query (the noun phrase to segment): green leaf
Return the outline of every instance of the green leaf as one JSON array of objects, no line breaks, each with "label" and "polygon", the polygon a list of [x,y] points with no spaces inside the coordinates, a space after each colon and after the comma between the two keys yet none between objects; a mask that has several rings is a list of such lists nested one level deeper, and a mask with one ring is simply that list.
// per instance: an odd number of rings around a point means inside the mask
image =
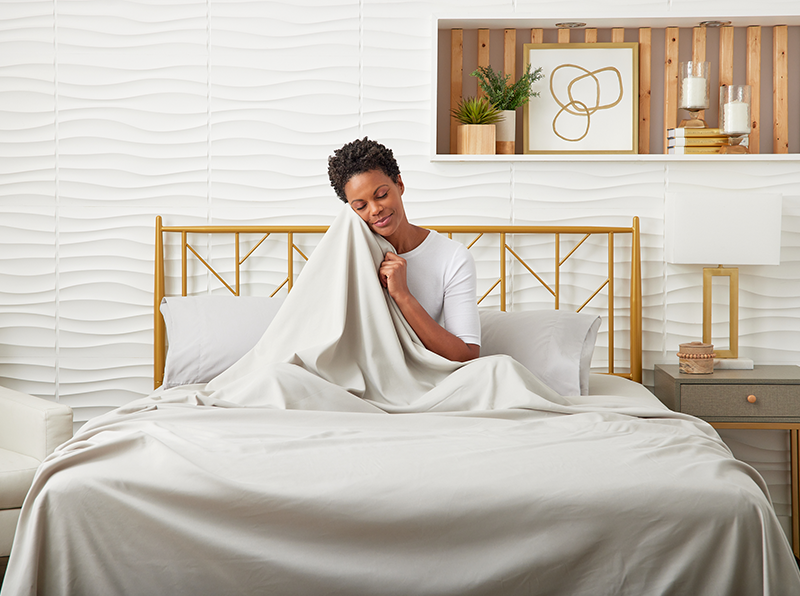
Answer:
[{"label": "green leaf", "polygon": [[451,114],[462,124],[495,124],[501,119],[502,113],[490,101],[485,98],[469,97],[462,100],[457,107],[451,110]]},{"label": "green leaf", "polygon": [[532,92],[531,87],[533,83],[544,78],[541,66],[532,72],[529,63],[520,79],[510,84],[511,75],[503,75],[493,70],[491,66],[478,68],[470,74],[478,79],[478,85],[492,104],[500,110],[513,110],[528,102],[531,97],[539,97],[539,92]]}]

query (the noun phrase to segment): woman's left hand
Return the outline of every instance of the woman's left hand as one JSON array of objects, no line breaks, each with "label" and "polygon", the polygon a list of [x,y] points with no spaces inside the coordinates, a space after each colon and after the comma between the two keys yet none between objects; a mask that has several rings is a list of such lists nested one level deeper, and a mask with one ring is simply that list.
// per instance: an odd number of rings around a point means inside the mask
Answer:
[{"label": "woman's left hand", "polygon": [[396,299],[409,293],[407,285],[406,268],[406,260],[392,252],[387,252],[381,265],[379,271],[379,278],[382,285],[386,288],[391,296]]}]

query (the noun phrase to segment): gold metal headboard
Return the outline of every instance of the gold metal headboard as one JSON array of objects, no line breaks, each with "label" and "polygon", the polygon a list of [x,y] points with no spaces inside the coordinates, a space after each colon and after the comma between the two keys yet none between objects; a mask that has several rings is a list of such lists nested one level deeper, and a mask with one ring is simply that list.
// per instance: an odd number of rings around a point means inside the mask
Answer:
[{"label": "gold metal headboard", "polygon": [[[499,286],[499,309],[505,311],[508,303],[509,276],[506,263],[516,261],[552,295],[555,309],[560,309],[562,293],[561,270],[564,265],[588,239],[594,236],[606,236],[608,251],[605,277],[595,291],[577,309],[578,313],[605,289],[608,299],[606,319],[608,330],[608,372],[640,382],[642,378],[642,299],[639,218],[634,216],[631,227],[582,226],[427,226],[431,229],[451,237],[455,235],[469,235],[475,238],[467,245],[470,249],[485,236],[498,237],[498,278],[478,300],[479,304]],[[241,267],[270,235],[286,235],[286,277],[271,294],[277,293],[285,284],[290,292],[295,275],[294,268],[295,252],[307,261],[307,257],[295,242],[295,236],[305,234],[325,234],[328,226],[162,226],[162,218],[158,215],[156,223],[154,310],[154,383],[156,388],[162,384],[166,354],[166,331],[164,321],[160,313],[160,302],[165,295],[164,234],[181,234],[181,295],[186,296],[188,289],[188,256],[190,252],[226,288],[234,295],[241,295]],[[615,252],[617,236],[630,237],[630,292],[628,304],[630,316],[629,335],[629,372],[618,372],[615,367]],[[209,263],[202,257],[189,241],[189,235],[231,234],[234,239],[234,282],[230,283]],[[509,238],[532,235],[553,235],[553,262],[554,282],[549,284],[522,258],[509,242]],[[241,258],[241,235],[261,235],[261,239]],[[561,257],[561,239],[566,235],[582,237],[565,256]]]}]

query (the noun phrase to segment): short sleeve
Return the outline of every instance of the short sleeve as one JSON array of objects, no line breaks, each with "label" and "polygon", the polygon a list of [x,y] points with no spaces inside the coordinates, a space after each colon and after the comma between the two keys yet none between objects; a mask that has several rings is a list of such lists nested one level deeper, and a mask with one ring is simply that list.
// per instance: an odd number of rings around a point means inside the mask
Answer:
[{"label": "short sleeve", "polygon": [[480,345],[481,341],[480,319],[477,304],[477,293],[476,268],[473,258],[466,247],[459,245],[448,265],[444,294],[442,317],[443,325],[445,329],[466,343]]}]

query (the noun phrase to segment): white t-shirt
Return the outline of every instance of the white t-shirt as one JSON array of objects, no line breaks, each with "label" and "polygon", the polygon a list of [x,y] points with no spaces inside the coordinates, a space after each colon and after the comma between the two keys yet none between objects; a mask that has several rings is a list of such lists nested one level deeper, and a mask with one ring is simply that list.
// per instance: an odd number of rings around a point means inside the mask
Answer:
[{"label": "white t-shirt", "polygon": [[465,245],[430,230],[424,241],[417,248],[399,255],[407,261],[407,283],[409,290],[430,316],[448,331],[466,343],[480,345],[481,341],[480,323],[476,299],[477,286],[475,265],[471,255]]}]

